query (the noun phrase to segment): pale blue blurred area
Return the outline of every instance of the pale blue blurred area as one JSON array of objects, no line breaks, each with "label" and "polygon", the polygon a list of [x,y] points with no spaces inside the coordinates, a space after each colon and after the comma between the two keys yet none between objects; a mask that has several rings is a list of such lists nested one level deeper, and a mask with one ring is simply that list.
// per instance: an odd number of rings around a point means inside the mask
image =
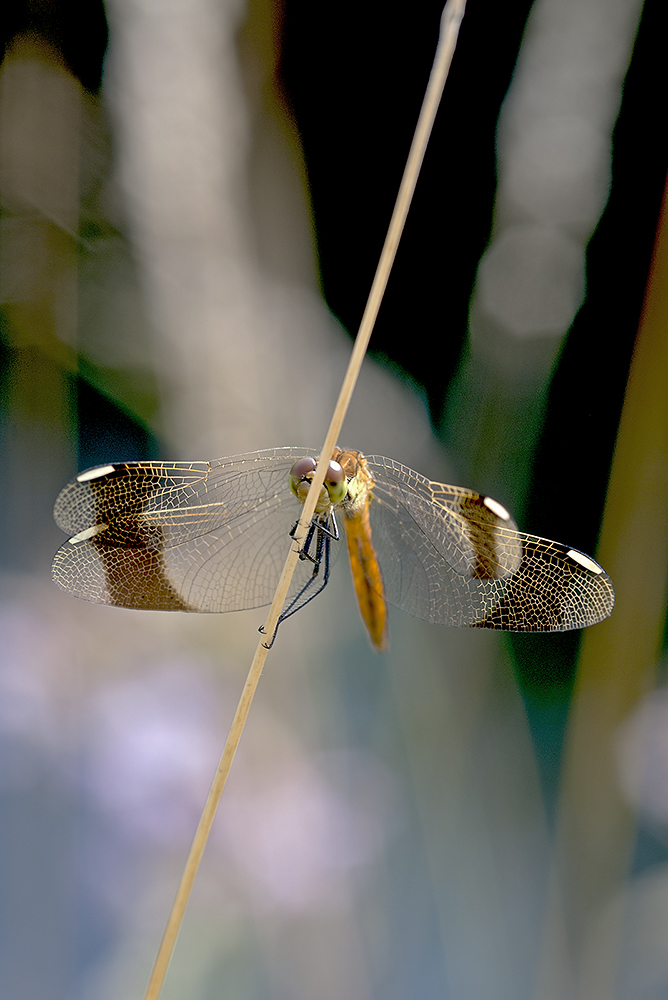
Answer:
[{"label": "pale blue blurred area", "polygon": [[[383,658],[370,651],[342,563],[325,599],[283,625],[239,752],[173,963],[165,995],[217,996],[222,988],[241,996],[379,995],[476,996],[494,980],[497,996],[529,995],[546,848],[538,785],[522,707],[507,667],[494,667],[497,636],[471,632],[445,633],[398,614],[392,616],[392,651]],[[21,579],[4,599],[11,640],[3,654],[3,743],[2,782],[11,840],[6,844],[3,904],[12,932],[4,935],[3,996],[98,996],[139,995],[251,652],[258,614],[197,618],[135,613],[75,603],[43,586]],[[26,979],[25,952],[32,945],[41,955]]]}]

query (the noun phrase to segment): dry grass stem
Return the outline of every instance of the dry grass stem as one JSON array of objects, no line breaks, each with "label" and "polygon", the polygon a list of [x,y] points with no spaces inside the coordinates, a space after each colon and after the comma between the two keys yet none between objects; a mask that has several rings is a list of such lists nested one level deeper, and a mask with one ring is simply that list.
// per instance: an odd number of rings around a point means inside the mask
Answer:
[{"label": "dry grass stem", "polygon": [[387,234],[350,360],[312,482],[264,628],[264,637],[259,642],[191,848],[143,1000],[158,1000],[197,871],[263,668],[268,651],[266,638],[274,635],[299,556],[299,552],[314,513],[316,501],[324,482],[326,471],[340,432],[377,316],[403,229],[456,44],[459,28],[465,10],[465,0],[448,0],[442,15],[438,46],[423,103]]}]

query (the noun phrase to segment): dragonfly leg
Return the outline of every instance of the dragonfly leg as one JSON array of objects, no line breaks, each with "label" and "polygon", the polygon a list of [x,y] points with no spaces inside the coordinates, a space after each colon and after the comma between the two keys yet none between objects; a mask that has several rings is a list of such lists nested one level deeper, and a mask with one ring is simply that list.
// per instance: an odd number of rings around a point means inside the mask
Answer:
[{"label": "dragonfly leg", "polygon": [[[332,539],[338,541],[340,537],[337,522],[333,511],[331,511],[328,517],[331,524],[331,531],[326,523],[314,519],[311,523],[305,540],[299,554],[301,560],[308,560],[319,566],[320,558],[318,554],[322,533]],[[317,531],[318,532],[316,545],[316,556],[311,556],[310,551],[314,534]],[[290,537],[293,537],[299,522],[295,522],[295,524],[289,533]]]},{"label": "dragonfly leg", "polygon": [[[330,539],[334,536],[328,531],[324,532],[318,531],[315,556],[306,556],[313,562],[314,566],[311,577],[281,614],[279,623],[297,611],[321,592],[329,581],[330,565]],[[318,587],[303,600],[302,599],[307,591],[313,586],[322,565],[323,573]]]},{"label": "dragonfly leg", "polygon": [[332,539],[338,541],[340,537],[339,534],[338,526],[333,509],[328,516],[329,521],[331,524],[331,531],[326,523],[318,523],[318,526],[321,532],[328,536]]},{"label": "dragonfly leg", "polygon": [[[316,534],[316,547],[315,556],[307,552],[303,557],[310,560],[314,566],[311,576],[280,616],[276,627],[269,643],[264,645],[270,649],[275,639],[278,628],[281,623],[316,597],[326,586],[329,580],[330,568],[330,545],[332,539],[338,540],[339,536],[336,521],[333,520],[333,531],[329,530],[326,526],[318,523],[313,524],[304,546],[309,545],[309,536],[312,541],[312,532]],[[323,571],[319,581],[319,586],[306,596],[319,574],[322,565]],[[264,627],[260,626],[259,632],[264,633]]]}]

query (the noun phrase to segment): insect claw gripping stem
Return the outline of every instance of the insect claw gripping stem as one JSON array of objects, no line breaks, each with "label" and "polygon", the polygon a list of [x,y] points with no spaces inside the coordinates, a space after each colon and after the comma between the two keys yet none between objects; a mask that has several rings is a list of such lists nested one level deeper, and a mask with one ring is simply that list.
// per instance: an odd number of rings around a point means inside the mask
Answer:
[{"label": "insect claw gripping stem", "polygon": [[[271,649],[274,643],[277,634],[278,628],[282,618],[279,618],[279,622],[278,622],[269,643],[263,643],[264,649]],[[264,625],[261,625],[258,629],[259,634],[266,635]]]}]

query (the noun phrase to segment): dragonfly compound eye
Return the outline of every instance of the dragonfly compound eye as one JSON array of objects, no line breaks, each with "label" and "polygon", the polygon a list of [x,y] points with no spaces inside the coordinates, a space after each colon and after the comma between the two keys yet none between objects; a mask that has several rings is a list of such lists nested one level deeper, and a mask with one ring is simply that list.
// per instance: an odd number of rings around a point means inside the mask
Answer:
[{"label": "dragonfly compound eye", "polygon": [[291,492],[303,503],[308,492],[308,488],[317,464],[313,458],[309,457],[304,457],[295,462],[290,471],[289,480]]},{"label": "dragonfly compound eye", "polygon": [[334,504],[340,503],[346,496],[348,488],[347,478],[342,467],[338,462],[330,461],[325,478],[325,486],[329,495],[330,501]]}]

